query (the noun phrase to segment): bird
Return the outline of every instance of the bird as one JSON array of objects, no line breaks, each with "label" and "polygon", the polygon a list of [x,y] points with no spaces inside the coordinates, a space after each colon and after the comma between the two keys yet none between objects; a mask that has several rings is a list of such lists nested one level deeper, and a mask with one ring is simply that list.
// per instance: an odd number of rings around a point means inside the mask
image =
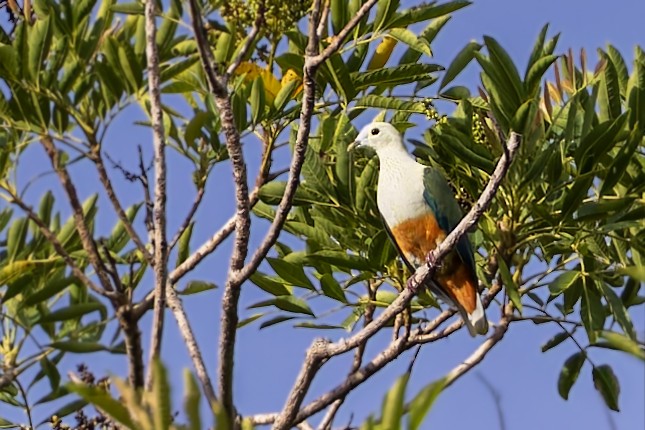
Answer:
[{"label": "bird", "polygon": [[[387,232],[405,263],[412,272],[427,261],[432,252],[456,226],[463,216],[461,209],[447,181],[438,170],[418,163],[406,150],[401,135],[394,126],[386,122],[373,122],[362,128],[355,140],[348,146],[348,150],[361,147],[374,149],[379,160],[379,173],[377,189],[377,205]],[[428,283],[429,288],[443,301],[457,308],[471,336],[484,335],[488,330],[488,323],[478,290],[478,283],[472,246],[467,235],[463,235],[455,247],[441,263],[436,273]]]}]

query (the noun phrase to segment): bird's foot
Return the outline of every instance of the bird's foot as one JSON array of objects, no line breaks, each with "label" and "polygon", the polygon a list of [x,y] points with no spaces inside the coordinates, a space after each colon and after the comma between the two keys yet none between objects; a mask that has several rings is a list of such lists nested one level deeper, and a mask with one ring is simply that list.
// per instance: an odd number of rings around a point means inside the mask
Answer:
[{"label": "bird's foot", "polygon": [[406,288],[415,293],[417,292],[418,288],[417,281],[416,283],[415,278],[413,274],[412,276],[410,276],[406,282]]},{"label": "bird's foot", "polygon": [[436,267],[436,269],[440,269],[441,268],[441,264],[437,264],[437,261],[433,250],[426,255],[426,264],[430,267]]}]

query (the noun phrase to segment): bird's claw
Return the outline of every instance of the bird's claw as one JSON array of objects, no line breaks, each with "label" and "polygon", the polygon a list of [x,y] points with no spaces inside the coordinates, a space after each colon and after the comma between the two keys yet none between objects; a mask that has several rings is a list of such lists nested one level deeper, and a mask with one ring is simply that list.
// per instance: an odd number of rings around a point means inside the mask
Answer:
[{"label": "bird's claw", "polygon": [[413,292],[414,293],[416,293],[418,288],[414,275],[411,275],[406,282],[406,288]]},{"label": "bird's claw", "polygon": [[426,264],[430,267],[435,267],[438,269],[440,269],[441,268],[441,264],[437,264],[437,260],[436,259],[433,250],[426,255]]}]

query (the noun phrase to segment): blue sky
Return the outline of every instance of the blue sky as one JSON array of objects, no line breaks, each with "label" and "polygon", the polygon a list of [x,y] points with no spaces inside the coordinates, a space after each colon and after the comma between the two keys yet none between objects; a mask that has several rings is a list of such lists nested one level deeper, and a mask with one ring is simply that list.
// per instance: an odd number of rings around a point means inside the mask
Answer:
[{"label": "blue sky", "polygon": [[[557,395],[557,378],[564,360],[576,350],[568,342],[542,355],[539,347],[555,333],[555,329],[526,322],[513,324],[505,338],[476,369],[440,395],[423,428],[480,429],[498,429],[499,425],[493,399],[476,374],[482,374],[499,392],[507,429],[645,429],[645,366],[632,357],[609,351],[595,351],[596,363],[611,362],[621,383],[620,414],[607,410],[592,384],[590,367],[586,365],[567,402]],[[561,31],[558,53],[570,47],[577,53],[583,47],[591,54],[608,43],[614,44],[630,63],[634,45],[645,46],[642,21],[645,16],[645,0],[619,0],[612,2],[593,0],[476,0],[473,5],[455,14],[433,44],[434,62],[446,65],[468,41],[490,34],[499,41],[523,70],[534,41],[542,26],[549,21],[551,35]],[[312,339],[324,333],[293,328],[286,324],[259,331],[256,323],[239,331],[235,365],[235,395],[238,408],[244,414],[276,411],[280,409]],[[423,348],[416,362],[410,386],[410,395],[468,357],[481,341],[461,332],[450,338]],[[345,425],[353,414],[353,424],[359,424],[370,413],[378,413],[383,396],[394,379],[403,373],[410,360],[410,353],[404,355],[351,394],[338,415],[337,426]],[[192,243],[195,249],[233,213],[230,170],[223,163],[214,169],[206,200],[199,212]],[[185,302],[212,377],[216,367],[216,351],[221,289],[211,293],[187,298]],[[152,145],[149,129],[132,125],[132,120],[142,118],[136,110],[129,110],[108,133],[108,149],[115,159],[134,169],[136,144]],[[188,163],[175,155],[170,155],[169,221],[172,232],[179,225],[194,196]],[[172,316],[169,312],[163,355],[172,370],[172,382],[177,395],[182,389],[181,368],[192,366]],[[231,246],[227,243],[212,255],[188,278],[209,280],[223,285]],[[326,365],[315,380],[309,400],[342,380],[350,365],[351,356],[340,356]],[[123,375],[125,364],[122,357],[100,354],[89,359],[96,374],[107,372]],[[21,183],[49,167],[39,149],[29,152],[29,167],[23,167],[20,175]],[[90,169],[79,165],[72,172],[78,183],[80,195],[88,196],[97,189]],[[118,172],[111,172],[123,200],[131,204],[141,199],[139,187],[118,178]],[[243,291],[241,306],[242,318],[255,312],[245,307],[265,297],[249,284]],[[368,344],[368,356],[377,353],[389,340],[389,333],[383,333]],[[109,210],[99,214],[99,229],[109,232],[115,220]],[[459,82],[473,88],[478,82],[477,74],[471,67],[460,77]],[[258,167],[253,144],[245,146],[251,173]],[[44,180],[27,194],[35,203],[50,181]],[[251,245],[262,240],[264,221],[256,221]],[[643,334],[645,313],[641,306],[634,317],[637,328]],[[61,373],[71,370],[83,357],[63,361]],[[151,322],[146,318],[142,326],[145,340]],[[323,334],[334,339],[343,334],[330,332]],[[415,1],[402,1],[403,8],[415,5]],[[496,321],[496,311],[491,311],[488,318]],[[102,196],[100,207],[109,208]]]}]

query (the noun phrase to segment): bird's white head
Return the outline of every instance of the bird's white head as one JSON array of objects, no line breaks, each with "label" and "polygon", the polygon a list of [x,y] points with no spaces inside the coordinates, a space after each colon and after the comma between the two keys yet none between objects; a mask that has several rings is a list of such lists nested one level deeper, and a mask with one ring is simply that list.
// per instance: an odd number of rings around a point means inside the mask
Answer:
[{"label": "bird's white head", "polygon": [[401,135],[397,129],[389,123],[383,122],[373,122],[363,127],[355,140],[348,148],[348,150],[360,147],[366,147],[374,149],[378,153],[387,149],[404,149]]}]

